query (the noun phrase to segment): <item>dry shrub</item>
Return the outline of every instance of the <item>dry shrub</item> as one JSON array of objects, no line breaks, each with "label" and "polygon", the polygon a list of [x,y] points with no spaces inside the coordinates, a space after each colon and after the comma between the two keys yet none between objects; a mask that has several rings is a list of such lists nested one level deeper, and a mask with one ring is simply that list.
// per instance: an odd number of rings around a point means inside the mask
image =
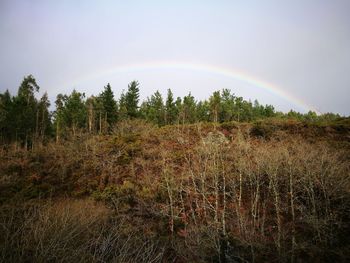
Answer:
[{"label": "dry shrub", "polygon": [[125,221],[114,217],[110,210],[101,205],[88,200],[63,200],[56,202],[43,202],[39,204],[29,204],[16,207],[5,206],[1,207],[0,222],[1,262],[160,262],[164,251],[153,241],[145,237]]},{"label": "dry shrub", "polygon": [[155,130],[156,126],[153,124],[144,120],[140,119],[131,119],[129,120],[124,120],[115,125],[113,132],[114,135],[122,136],[132,134],[141,134],[146,133],[148,134]]},{"label": "dry shrub", "polygon": [[45,151],[38,149],[30,153],[18,152],[2,157],[0,164],[0,190],[4,189],[0,195],[9,203],[9,189],[34,188],[43,196],[42,185],[49,184],[58,195],[91,194],[111,205],[113,212],[93,203],[84,201],[66,201],[25,206],[2,206],[1,211],[1,245],[3,260],[24,262],[26,257],[33,261],[71,261],[136,262],[159,261],[164,252],[163,261],[204,262],[325,262],[333,260],[344,262],[349,258],[350,196],[350,176],[349,149],[345,146],[334,147],[331,139],[321,142],[315,136],[311,141],[295,134],[300,125],[291,124],[278,129],[264,124],[261,129],[265,136],[253,136],[248,127],[222,127],[211,125],[170,126],[155,128],[141,121],[126,121],[119,124],[112,135],[92,136],[49,145]]},{"label": "dry shrub", "polygon": [[182,228],[176,230],[184,240],[186,247],[178,243],[178,254],[196,255],[198,260],[216,261],[223,262],[232,260],[263,261],[274,259],[293,262],[297,260],[308,261],[327,261],[333,259],[344,262],[348,256],[349,240],[344,232],[349,230],[350,182],[350,165],[346,158],[346,152],[332,149],[325,143],[310,143],[296,136],[283,140],[259,140],[247,138],[239,134],[230,142],[218,131],[204,136],[187,160],[187,164],[181,177],[174,174],[171,207],[166,206],[170,222],[178,218],[183,221]]}]

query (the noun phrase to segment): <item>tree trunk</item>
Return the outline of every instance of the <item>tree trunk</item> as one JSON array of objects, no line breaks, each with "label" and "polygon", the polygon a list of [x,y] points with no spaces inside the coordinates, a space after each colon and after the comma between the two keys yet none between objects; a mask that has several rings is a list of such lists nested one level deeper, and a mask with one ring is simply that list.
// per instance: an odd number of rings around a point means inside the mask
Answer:
[{"label": "tree trunk", "polygon": [[99,117],[99,132],[101,135],[102,131],[102,114],[100,110]]},{"label": "tree trunk", "polygon": [[59,141],[59,122],[57,119],[56,126],[56,143],[60,142]]}]

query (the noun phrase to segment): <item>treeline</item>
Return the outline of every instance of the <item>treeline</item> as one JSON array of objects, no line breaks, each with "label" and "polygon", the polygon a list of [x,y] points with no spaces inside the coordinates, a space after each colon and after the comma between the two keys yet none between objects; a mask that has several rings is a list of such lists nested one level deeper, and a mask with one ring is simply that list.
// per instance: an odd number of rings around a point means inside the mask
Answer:
[{"label": "treeline", "polygon": [[123,91],[119,99],[116,99],[109,83],[99,95],[86,98],[85,94],[74,90],[69,95],[63,94],[58,94],[55,103],[55,111],[49,112],[50,103],[46,92],[39,100],[35,96],[39,91],[39,87],[34,77],[30,75],[24,78],[15,96],[11,96],[8,90],[0,94],[0,139],[2,143],[16,142],[27,148],[36,143],[42,143],[53,137],[58,141],[72,135],[76,135],[82,132],[97,133],[106,133],[112,131],[114,125],[121,120],[138,118],[147,120],[158,125],[185,124],[199,122],[227,122],[231,121],[248,122],[270,117],[287,118],[293,118],[304,121],[331,121],[341,118],[338,114],[327,113],[319,116],[314,112],[310,111],[305,115],[292,110],[287,113],[277,112],[272,105],[261,105],[256,99],[253,103],[237,96],[227,89],[216,91],[210,96],[208,100],[198,101],[189,93],[187,96],[175,98],[172,92],[169,88],[165,100],[158,90],[143,102],[139,100],[140,93],[138,81],[132,81],[128,86],[127,91]]},{"label": "treeline", "polygon": [[35,79],[32,75],[26,76],[19,87],[19,88],[16,96],[12,96],[7,89],[2,95],[0,92],[0,142],[4,143],[15,142],[21,143],[23,147],[28,148],[35,142],[40,141],[42,142],[46,140],[51,133],[51,114],[49,110],[50,103],[48,98],[48,94],[46,93],[38,100],[35,95],[39,91],[39,87]]}]

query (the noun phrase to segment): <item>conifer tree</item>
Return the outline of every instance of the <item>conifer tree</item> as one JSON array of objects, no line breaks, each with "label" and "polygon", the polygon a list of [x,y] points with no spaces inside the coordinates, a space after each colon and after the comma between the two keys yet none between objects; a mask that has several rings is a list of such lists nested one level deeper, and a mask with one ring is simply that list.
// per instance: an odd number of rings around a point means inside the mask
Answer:
[{"label": "conifer tree", "polygon": [[66,100],[66,96],[61,94],[58,94],[56,98],[55,104],[56,108],[53,115],[54,117],[54,125],[55,129],[56,143],[58,143],[60,139],[61,135],[62,132],[66,125],[64,115],[64,101]]},{"label": "conifer tree", "polygon": [[85,127],[86,119],[86,110],[83,99],[84,99],[85,95],[86,94],[78,92],[74,89],[70,96],[66,97],[64,115],[66,122],[68,126],[72,131],[74,136],[78,134],[77,133],[78,129],[83,128]]},{"label": "conifer tree", "polygon": [[232,92],[228,89],[223,89],[221,92],[221,113],[219,119],[223,122],[232,121],[234,118],[235,98],[235,95],[230,93]]},{"label": "conifer tree", "polygon": [[196,110],[196,114],[197,120],[206,122],[210,121],[210,111],[209,104],[207,100],[203,100],[205,101],[199,101],[197,104]]},{"label": "conifer tree", "polygon": [[243,98],[241,97],[235,97],[234,111],[235,119],[235,120],[239,122],[241,120],[242,106],[243,102]]},{"label": "conifer tree", "polygon": [[[265,105],[264,112],[264,116],[267,117],[271,117],[275,116],[275,110],[273,106],[271,105]],[[314,111],[313,114],[314,112],[313,117],[315,120],[317,117],[317,115]]]},{"label": "conifer tree", "polygon": [[128,118],[134,118],[138,117],[138,113],[139,93],[139,83],[136,81],[132,81],[128,86],[128,90],[126,94],[125,95],[125,104]]},{"label": "conifer tree", "polygon": [[166,124],[171,124],[175,123],[178,113],[178,112],[171,89],[168,89],[167,94],[167,96],[165,106],[165,114]]},{"label": "conifer tree", "polygon": [[163,100],[162,96],[159,91],[156,91],[151,97],[150,101],[149,99],[149,104],[148,119],[159,125],[159,126],[164,125],[165,121],[165,114]]},{"label": "conifer tree", "polygon": [[181,97],[177,97],[176,102],[175,100],[175,104],[177,115],[177,122],[178,124],[184,120],[183,115],[183,108],[182,101]]},{"label": "conifer tree", "polygon": [[18,94],[14,98],[13,117],[15,121],[16,132],[16,137],[20,140],[26,149],[28,149],[29,145],[33,143],[35,138],[35,133],[37,121],[37,109],[38,103],[35,97],[34,93],[39,91],[39,87],[35,79],[32,75],[30,75],[24,78],[18,90]]},{"label": "conifer tree", "polygon": [[182,110],[183,118],[183,123],[192,123],[196,122],[196,102],[193,96],[192,96],[190,92],[188,95],[183,98]]},{"label": "conifer tree", "polygon": [[209,99],[210,111],[211,117],[213,122],[218,122],[219,118],[221,102],[221,96],[219,91],[215,91],[211,97]]},{"label": "conifer tree", "polygon": [[70,130],[74,136],[77,135],[78,130],[82,129],[86,127],[87,112],[84,100],[85,94],[73,90],[69,96],[60,94],[57,97],[56,102],[56,110],[54,115],[55,119],[56,137],[56,141],[58,142],[61,134],[66,131]]},{"label": "conifer tree", "polygon": [[114,96],[113,92],[109,83],[104,88],[104,90],[99,96],[102,106],[102,116],[104,120],[104,124],[105,122],[107,124],[109,128],[117,121],[117,104],[114,98]]},{"label": "conifer tree", "polygon": [[119,102],[119,119],[122,120],[127,119],[128,117],[127,105],[126,100],[126,95],[124,91],[125,90],[123,90],[120,97]]},{"label": "conifer tree", "polygon": [[50,103],[47,92],[45,92],[41,98],[38,104],[37,119],[37,136],[41,138],[39,140],[44,141],[45,137],[49,136],[51,129],[51,125],[50,114],[49,109]]},{"label": "conifer tree", "polygon": [[13,109],[13,105],[12,98],[8,90],[7,90],[3,93],[5,94],[0,94],[0,142],[10,142],[13,138],[12,139],[14,128],[14,120],[12,115]]}]

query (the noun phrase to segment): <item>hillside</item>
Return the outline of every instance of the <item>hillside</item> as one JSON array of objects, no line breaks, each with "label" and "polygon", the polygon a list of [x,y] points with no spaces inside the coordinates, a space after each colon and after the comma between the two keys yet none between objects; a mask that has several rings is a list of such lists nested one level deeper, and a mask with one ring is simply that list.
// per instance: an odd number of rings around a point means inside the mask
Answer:
[{"label": "hillside", "polygon": [[262,121],[247,123],[236,122],[157,126],[141,120],[127,120],[119,122],[110,133],[101,135],[81,133],[56,143],[50,142],[40,144],[28,151],[18,147],[16,143],[1,147],[0,166],[0,195],[1,209],[0,220],[1,260],[5,262],[48,262],[267,262],[345,262],[349,260],[350,198],[350,127],[348,119],[330,124],[319,124],[292,120],[266,119]]}]

